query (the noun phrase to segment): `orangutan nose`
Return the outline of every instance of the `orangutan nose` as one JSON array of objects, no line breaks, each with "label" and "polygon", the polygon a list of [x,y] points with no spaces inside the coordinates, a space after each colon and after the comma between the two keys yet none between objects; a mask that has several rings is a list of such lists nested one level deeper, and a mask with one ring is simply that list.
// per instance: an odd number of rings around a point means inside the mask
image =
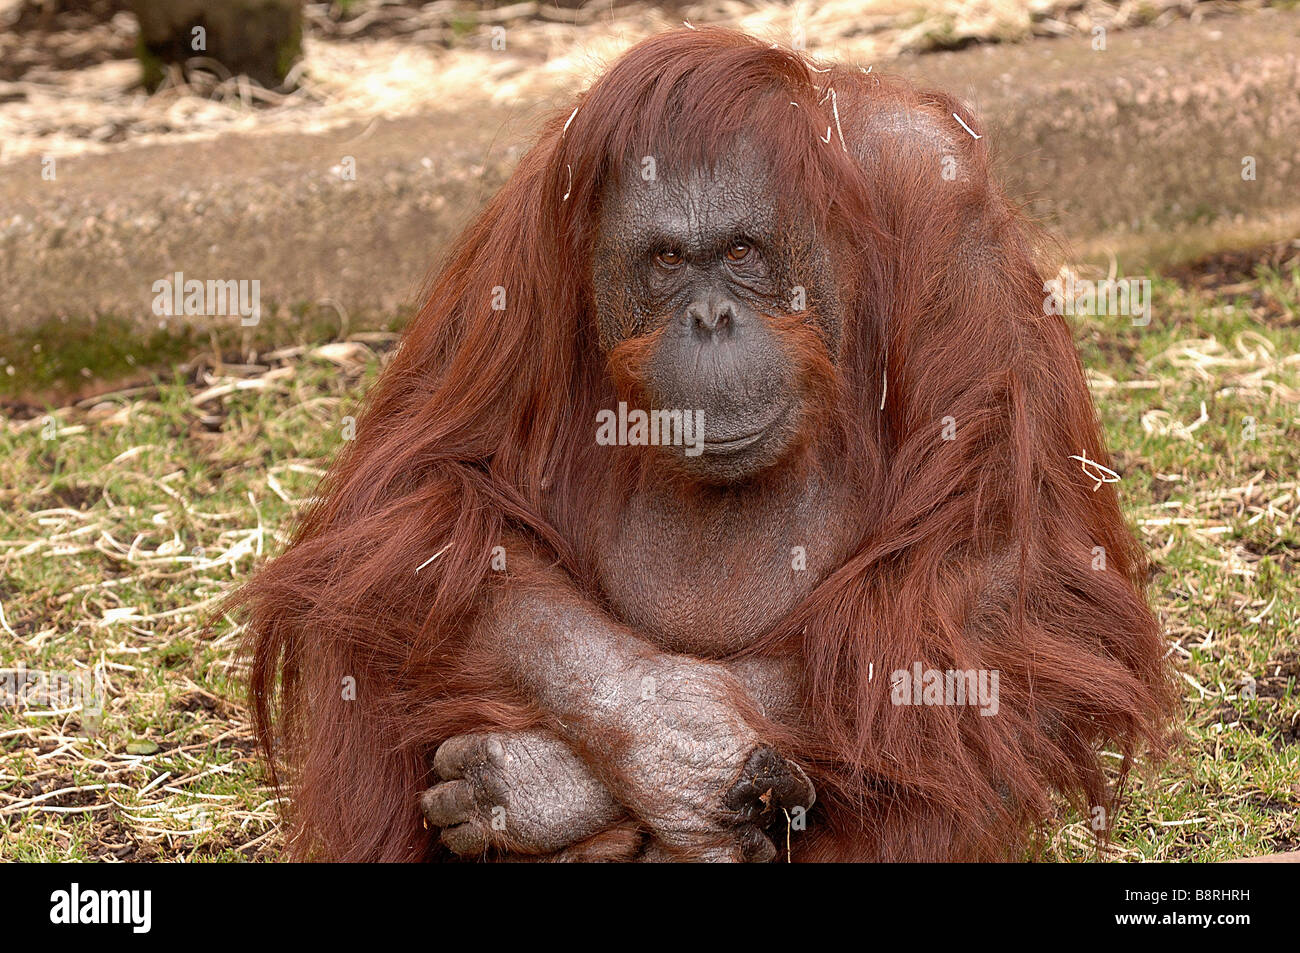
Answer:
[{"label": "orangutan nose", "polygon": [[687,321],[696,333],[703,336],[712,336],[729,330],[735,322],[737,310],[734,300],[726,296],[718,294],[710,294],[691,303],[686,310]]}]

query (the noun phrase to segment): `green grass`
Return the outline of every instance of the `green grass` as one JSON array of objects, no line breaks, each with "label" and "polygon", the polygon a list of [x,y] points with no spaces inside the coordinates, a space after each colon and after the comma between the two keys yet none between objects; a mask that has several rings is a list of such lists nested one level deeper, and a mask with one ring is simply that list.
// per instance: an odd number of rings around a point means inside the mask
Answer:
[{"label": "green grass", "polygon": [[[1297,638],[1300,595],[1294,581],[1300,558],[1300,421],[1296,420],[1300,399],[1300,274],[1259,268],[1245,293],[1196,291],[1157,281],[1151,325],[1137,329],[1125,318],[1090,318],[1076,328],[1083,362],[1093,375],[1098,410],[1113,451],[1128,514],[1154,562],[1150,594],[1166,629],[1184,690],[1183,736],[1170,761],[1154,770],[1144,765],[1129,782],[1130,797],[1113,833],[1114,854],[1130,859],[1219,861],[1248,855],[1300,849],[1300,642]],[[1077,821],[1057,843],[1061,858],[1090,856],[1083,823]]]},{"label": "green grass", "polygon": [[[105,383],[138,379],[144,369],[176,365],[206,346],[227,355],[268,350],[283,342],[286,328],[293,328],[297,339],[319,341],[334,338],[349,322],[335,307],[298,302],[281,310],[272,302],[266,310],[275,317],[253,328],[235,324],[199,330],[176,319],[130,319],[118,314],[47,320],[32,327],[0,332],[0,400],[59,399],[71,394],[103,392]],[[350,327],[392,330],[410,315],[388,316],[364,314],[356,316]]]},{"label": "green grass", "polygon": [[[200,623],[213,604],[279,547],[291,513],[340,445],[345,422],[393,341],[377,333],[325,348],[257,355],[245,366],[203,366],[142,389],[4,421],[0,431],[0,667],[98,670],[109,684],[102,716],[0,707],[0,851],[6,859],[272,859],[278,856],[277,810],[252,744],[233,647],[238,632],[228,619],[206,638]],[[1155,561],[1150,593],[1166,627],[1183,690],[1182,741],[1166,764],[1136,767],[1107,857],[1209,861],[1300,848],[1300,646],[1297,641],[1299,528],[1300,275],[1264,268],[1235,285],[1197,290],[1157,280],[1151,326],[1135,329],[1126,318],[1073,319],[1115,459],[1128,516]],[[1076,860],[1096,858],[1084,819],[1065,814],[1045,836],[1045,857]],[[196,393],[222,383],[241,386],[196,404]]]}]

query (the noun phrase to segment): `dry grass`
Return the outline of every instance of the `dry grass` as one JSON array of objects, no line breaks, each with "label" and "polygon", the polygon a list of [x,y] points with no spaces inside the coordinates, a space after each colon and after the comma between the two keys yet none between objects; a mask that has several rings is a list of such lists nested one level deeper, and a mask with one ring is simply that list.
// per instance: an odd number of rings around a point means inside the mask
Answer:
[{"label": "dry grass", "polygon": [[376,333],[314,347],[295,347],[249,357],[242,365],[202,359],[175,378],[4,423],[5,464],[0,599],[0,661],[2,667],[86,675],[102,692],[102,713],[17,704],[0,710],[0,736],[6,751],[0,774],[0,821],[7,829],[5,854],[26,859],[57,857],[142,859],[257,856],[275,844],[274,794],[263,786],[238,683],[234,625],[207,639],[201,625],[227,591],[283,539],[278,535],[319,475],[339,436],[335,423],[393,344],[393,335]]}]

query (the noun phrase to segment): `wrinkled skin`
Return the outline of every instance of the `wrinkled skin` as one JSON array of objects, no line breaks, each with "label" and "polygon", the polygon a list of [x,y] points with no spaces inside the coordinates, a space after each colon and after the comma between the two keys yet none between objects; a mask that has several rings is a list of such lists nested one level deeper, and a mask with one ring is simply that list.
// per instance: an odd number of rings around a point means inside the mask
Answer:
[{"label": "wrinkled skin", "polygon": [[598,833],[626,817],[626,812],[583,761],[550,732],[522,731],[466,734],[453,738],[439,747],[433,765],[441,782],[424,793],[420,804],[428,821],[443,828],[442,841],[457,854],[472,855],[494,851],[523,854],[551,854]]},{"label": "wrinkled skin", "polygon": [[659,333],[643,382],[653,407],[702,410],[705,424],[705,452],[697,457],[673,454],[696,481],[734,486],[785,459],[800,432],[804,384],[786,346],[762,315],[789,314],[798,289],[829,351],[835,352],[839,334],[838,306],[823,253],[813,229],[797,221],[778,225],[773,188],[763,163],[744,147],[714,170],[695,170],[683,177],[661,176],[648,183],[633,175],[606,199],[593,267],[599,340],[607,353],[637,335]]},{"label": "wrinkled skin", "polygon": [[[599,343],[608,354],[630,341],[655,335],[641,384],[652,406],[702,410],[705,422],[704,453],[690,458],[681,447],[648,447],[662,472],[686,473],[688,483],[648,480],[633,493],[601,549],[600,582],[614,614],[588,604],[561,572],[538,568],[543,584],[501,594],[479,618],[476,636],[511,666],[515,684],[554,719],[554,729],[469,735],[447,740],[434,756],[438,782],[423,795],[420,806],[448,849],[465,856],[566,859],[606,831],[635,829],[643,834],[581,856],[601,859],[770,861],[778,852],[766,828],[790,812],[811,808],[816,795],[804,772],[773,749],[756,727],[764,717],[785,725],[798,719],[799,682],[790,659],[751,660],[728,666],[705,660],[741,650],[789,611],[848,556],[854,529],[849,491],[818,478],[816,468],[786,467],[806,423],[804,383],[787,347],[763,316],[789,315],[793,288],[803,288],[806,312],[833,361],[841,322],[826,253],[812,229],[778,225],[772,182],[751,149],[717,167],[646,182],[632,173],[606,196],[593,267]],[[792,548],[807,549],[807,569],[791,571]]]}]

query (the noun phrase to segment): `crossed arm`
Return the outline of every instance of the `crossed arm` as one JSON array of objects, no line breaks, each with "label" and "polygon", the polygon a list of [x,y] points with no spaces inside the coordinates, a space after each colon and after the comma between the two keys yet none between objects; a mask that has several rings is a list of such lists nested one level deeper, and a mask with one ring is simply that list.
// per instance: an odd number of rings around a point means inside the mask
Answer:
[{"label": "crossed arm", "polygon": [[[810,807],[815,795],[805,774],[763,742],[763,720],[786,721],[797,708],[795,676],[781,663],[752,659],[725,665],[659,650],[585,600],[560,569],[531,573],[527,583],[502,588],[481,612],[472,636],[501,662],[518,690],[551,715],[557,731],[483,732],[448,739],[435,753],[434,768],[439,781],[420,798],[425,817],[442,829],[441,841],[458,854],[554,855],[556,859],[626,856],[720,860],[767,860],[776,852],[762,828],[780,808]],[[641,852],[637,828],[650,834],[650,844]]]}]

